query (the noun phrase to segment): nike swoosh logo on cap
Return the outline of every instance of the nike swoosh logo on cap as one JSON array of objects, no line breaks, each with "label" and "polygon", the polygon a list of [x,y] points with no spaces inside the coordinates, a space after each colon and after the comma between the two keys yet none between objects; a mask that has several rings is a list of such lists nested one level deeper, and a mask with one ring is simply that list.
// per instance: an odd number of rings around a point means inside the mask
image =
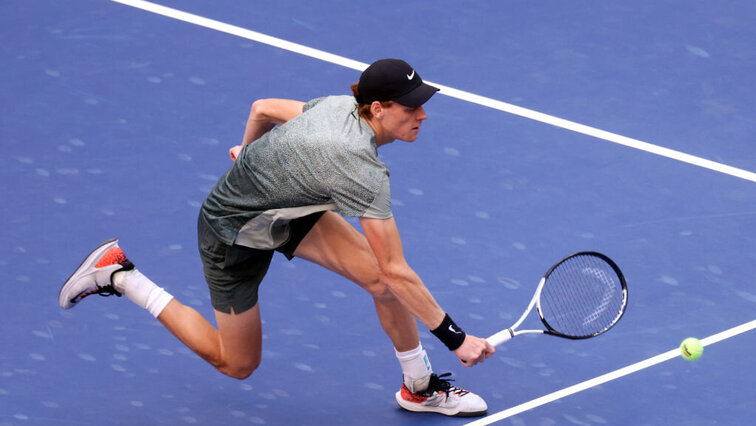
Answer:
[{"label": "nike swoosh logo on cap", "polygon": [[406,76],[408,80],[412,80],[414,78],[415,74],[415,73],[414,69],[413,69],[411,74],[406,75]]}]

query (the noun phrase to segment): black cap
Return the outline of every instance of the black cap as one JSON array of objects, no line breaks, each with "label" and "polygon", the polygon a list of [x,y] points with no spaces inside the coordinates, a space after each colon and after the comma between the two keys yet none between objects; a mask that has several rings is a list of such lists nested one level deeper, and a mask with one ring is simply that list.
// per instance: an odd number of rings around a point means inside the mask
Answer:
[{"label": "black cap", "polygon": [[381,59],[370,65],[361,75],[358,85],[358,95],[357,100],[359,104],[370,104],[375,101],[393,101],[408,107],[418,107],[425,103],[439,89],[424,83],[420,77],[411,66],[404,61],[397,59]]}]

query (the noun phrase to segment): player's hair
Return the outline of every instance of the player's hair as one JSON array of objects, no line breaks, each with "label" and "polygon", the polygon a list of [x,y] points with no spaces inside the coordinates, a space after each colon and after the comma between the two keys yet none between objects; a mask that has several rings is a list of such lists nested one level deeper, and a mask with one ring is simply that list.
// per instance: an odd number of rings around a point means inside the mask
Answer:
[{"label": "player's hair", "polygon": [[[370,109],[371,104],[360,104],[358,100],[358,113],[362,118],[367,119],[372,118],[372,113]],[[352,92],[356,100],[359,99],[359,95],[358,84],[360,83],[353,83],[351,87]],[[395,102],[391,101],[385,101],[380,104],[386,108],[390,107]]]}]

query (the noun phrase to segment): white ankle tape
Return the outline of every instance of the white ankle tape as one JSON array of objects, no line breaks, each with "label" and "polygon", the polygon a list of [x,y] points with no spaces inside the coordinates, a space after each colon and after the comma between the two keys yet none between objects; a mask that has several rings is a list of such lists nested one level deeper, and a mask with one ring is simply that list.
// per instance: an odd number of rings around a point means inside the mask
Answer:
[{"label": "white ankle tape", "polygon": [[146,309],[156,318],[159,316],[168,304],[173,298],[173,296],[162,288],[158,287],[151,291],[147,301]]},{"label": "white ankle tape", "polygon": [[417,388],[423,388],[419,390],[427,388],[429,379],[432,372],[432,368],[426,352],[420,344],[418,347],[412,350],[404,352],[395,351],[403,372],[405,385],[412,391],[415,392]]},{"label": "white ankle tape", "polygon": [[395,349],[396,356],[400,361],[409,360],[415,359],[423,353],[423,349],[420,343],[417,348],[404,352],[400,352]]},{"label": "white ankle tape", "polygon": [[133,302],[144,309],[148,310],[156,319],[174,297],[157,285],[144,275],[138,269],[116,273],[113,278],[113,283],[116,289],[123,294]]}]

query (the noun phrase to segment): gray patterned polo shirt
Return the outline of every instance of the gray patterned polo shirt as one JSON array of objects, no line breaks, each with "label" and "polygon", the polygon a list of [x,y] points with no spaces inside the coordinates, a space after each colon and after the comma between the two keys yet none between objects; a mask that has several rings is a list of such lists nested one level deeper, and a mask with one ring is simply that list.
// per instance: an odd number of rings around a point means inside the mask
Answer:
[{"label": "gray patterned polo shirt", "polygon": [[261,249],[272,249],[284,244],[289,238],[289,223],[292,219],[325,210],[335,210],[345,216],[385,219],[391,218],[389,172],[385,164],[378,157],[374,132],[368,123],[359,117],[354,98],[350,96],[330,96],[312,100],[305,104],[302,114],[267,133],[253,143],[245,146],[232,166],[214,187],[203,204],[200,213],[223,242]]}]

